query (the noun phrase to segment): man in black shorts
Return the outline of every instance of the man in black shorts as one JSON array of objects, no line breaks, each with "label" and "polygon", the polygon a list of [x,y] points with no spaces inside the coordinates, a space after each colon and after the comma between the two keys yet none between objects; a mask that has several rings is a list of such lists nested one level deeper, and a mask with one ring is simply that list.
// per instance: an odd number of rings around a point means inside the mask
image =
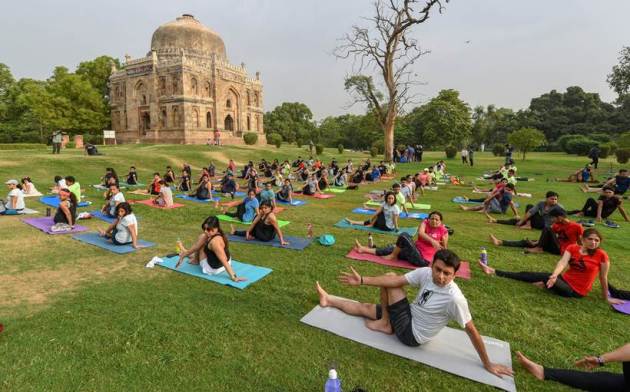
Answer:
[{"label": "man in black shorts", "polygon": [[[348,314],[366,318],[367,328],[388,334],[395,334],[400,342],[408,346],[415,347],[428,342],[437,335],[452,319],[465,329],[486,370],[497,376],[513,374],[512,369],[491,362],[487,354],[484,343],[472,320],[467,301],[458,286],[453,280],[460,265],[459,257],[453,252],[448,250],[440,250],[435,254],[431,268],[418,268],[404,275],[392,273],[374,277],[362,276],[350,266],[352,272],[345,272],[339,277],[342,283],[352,286],[372,286],[380,288],[380,304],[361,303],[329,295],[317,282],[316,286],[321,307],[334,307]],[[413,303],[409,303],[404,288],[407,284],[421,289]]]}]

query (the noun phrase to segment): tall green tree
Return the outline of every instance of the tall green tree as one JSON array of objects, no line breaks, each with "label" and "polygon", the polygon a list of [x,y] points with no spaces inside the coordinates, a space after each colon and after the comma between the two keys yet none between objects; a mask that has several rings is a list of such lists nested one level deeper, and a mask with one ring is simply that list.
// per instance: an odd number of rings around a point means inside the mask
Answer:
[{"label": "tall green tree", "polygon": [[536,129],[532,128],[522,128],[508,135],[508,142],[513,145],[518,151],[522,153],[522,159],[525,161],[526,153],[531,151],[536,148],[546,143],[545,135],[540,131]]},{"label": "tall green tree", "polygon": [[610,86],[618,95],[618,102],[620,102],[624,96],[630,94],[630,47],[623,47],[618,58],[619,63],[612,68],[612,72],[608,75],[607,80]]},{"label": "tall green tree", "polygon": [[313,115],[309,107],[303,103],[295,102],[291,103],[285,102],[275,108],[270,112],[265,113],[264,117],[265,129],[266,134],[276,133],[282,136],[283,140],[292,143],[299,140],[303,143],[308,143],[310,140],[317,141],[315,132],[316,128],[313,119]]},{"label": "tall green tree", "polygon": [[12,87],[15,83],[15,80],[8,66],[0,62],[0,121],[6,121],[10,104],[9,99],[9,92]]}]

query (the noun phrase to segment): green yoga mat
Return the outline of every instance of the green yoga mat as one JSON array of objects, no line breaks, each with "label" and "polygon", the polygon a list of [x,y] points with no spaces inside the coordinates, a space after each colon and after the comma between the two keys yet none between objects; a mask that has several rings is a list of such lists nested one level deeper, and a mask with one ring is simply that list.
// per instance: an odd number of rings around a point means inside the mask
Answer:
[{"label": "green yoga mat", "polygon": [[[405,202],[405,207],[409,209],[423,210],[427,210],[431,209],[431,205],[428,204],[414,203],[413,208],[411,203],[407,202],[406,204]],[[371,200],[366,203],[367,205],[374,206],[381,206],[382,202]]]},{"label": "green yoga mat", "polygon": [[[233,223],[244,224],[249,224],[252,222],[244,222],[236,218],[228,216],[229,215],[217,215],[216,217],[221,221]],[[277,220],[278,226],[281,228],[289,224],[291,223],[288,221],[281,220]]]},{"label": "green yoga mat", "polygon": [[337,193],[342,193],[346,192],[346,189],[344,188],[328,188],[324,191],[326,192]]}]

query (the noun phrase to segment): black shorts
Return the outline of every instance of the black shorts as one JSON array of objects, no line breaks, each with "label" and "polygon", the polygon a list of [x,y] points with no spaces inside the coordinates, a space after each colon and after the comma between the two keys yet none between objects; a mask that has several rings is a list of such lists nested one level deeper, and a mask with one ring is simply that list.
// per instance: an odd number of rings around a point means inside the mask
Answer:
[{"label": "black shorts", "polygon": [[[404,298],[397,302],[388,306],[390,320],[390,324],[399,341],[407,346],[416,347],[420,345],[416,340],[413,334],[412,325],[412,317],[409,303],[407,298]],[[376,304],[376,319],[382,319],[382,309],[380,304]]]}]

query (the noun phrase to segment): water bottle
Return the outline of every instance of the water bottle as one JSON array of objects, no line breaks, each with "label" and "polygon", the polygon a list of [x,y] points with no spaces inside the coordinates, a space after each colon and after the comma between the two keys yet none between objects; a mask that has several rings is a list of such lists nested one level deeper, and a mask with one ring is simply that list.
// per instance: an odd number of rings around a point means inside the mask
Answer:
[{"label": "water bottle", "polygon": [[180,243],[181,239],[179,237],[177,240],[175,249],[177,254],[179,254],[181,251]]},{"label": "water bottle", "polygon": [[329,370],[329,377],[325,384],[324,391],[325,392],[342,392],[341,385],[341,381],[337,378],[337,374],[336,370],[333,368]]},{"label": "water bottle", "polygon": [[485,265],[489,264],[488,263],[488,256],[487,251],[485,247],[481,247],[480,261]]},{"label": "water bottle", "polygon": [[313,239],[313,226],[310,222],[307,226],[307,238],[311,239],[312,237]]},{"label": "water bottle", "polygon": [[46,208],[46,217],[50,217],[51,215],[51,208]]},{"label": "water bottle", "polygon": [[370,233],[368,236],[368,247],[370,248],[374,248],[374,243],[372,234]]}]

